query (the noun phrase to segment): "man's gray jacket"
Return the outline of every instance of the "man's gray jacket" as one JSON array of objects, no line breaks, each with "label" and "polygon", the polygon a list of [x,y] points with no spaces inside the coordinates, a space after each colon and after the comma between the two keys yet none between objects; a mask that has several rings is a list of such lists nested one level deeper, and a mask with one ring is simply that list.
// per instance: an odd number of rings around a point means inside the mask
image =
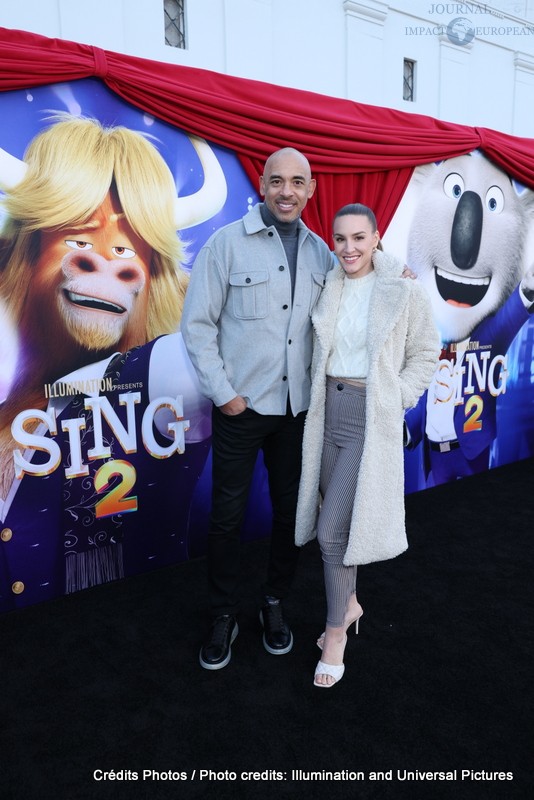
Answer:
[{"label": "man's gray jacket", "polygon": [[182,315],[181,330],[187,350],[198,375],[202,391],[218,407],[239,395],[243,396],[250,408],[261,414],[284,415],[289,394],[293,415],[307,409],[310,397],[310,369],[312,350],[312,332],[310,316],[324,285],[325,275],[334,265],[333,256],[322,239],[311,231],[299,220],[299,239],[293,302],[290,274],[284,248],[275,227],[267,227],[261,218],[260,205],[256,206],[240,220],[223,227],[213,234],[200,251],[194,263]]}]

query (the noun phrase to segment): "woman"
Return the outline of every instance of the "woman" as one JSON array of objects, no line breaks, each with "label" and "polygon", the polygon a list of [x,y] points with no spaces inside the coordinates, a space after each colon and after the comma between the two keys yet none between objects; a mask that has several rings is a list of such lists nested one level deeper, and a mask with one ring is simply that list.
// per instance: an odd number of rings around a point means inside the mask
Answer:
[{"label": "woman", "polygon": [[395,557],[407,548],[404,513],[403,412],[415,404],[432,379],[439,353],[439,339],[425,292],[417,281],[402,279],[403,262],[381,251],[374,212],[359,203],[338,210],[333,223],[334,250],[340,264],[327,275],[325,287],[313,315],[314,337],[311,401],[304,434],[303,463],[296,523],[296,544],[303,545],[317,534],[323,558],[327,604],[327,623],[324,635],[317,641],[323,652],[314,677],[315,686],[329,688],[341,679],[344,671],[343,658],[349,625],[358,621],[363,612],[356,598],[356,565]]}]

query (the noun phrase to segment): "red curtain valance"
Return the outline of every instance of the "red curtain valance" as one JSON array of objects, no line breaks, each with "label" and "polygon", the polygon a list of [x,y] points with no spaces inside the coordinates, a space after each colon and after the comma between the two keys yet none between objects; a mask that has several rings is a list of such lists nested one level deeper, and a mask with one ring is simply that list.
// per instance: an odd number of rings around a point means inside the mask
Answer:
[{"label": "red curtain valance", "polygon": [[128,102],[188,132],[196,134],[236,152],[255,186],[265,159],[273,150],[286,145],[295,146],[308,156],[318,183],[316,195],[306,209],[305,219],[312,228],[329,239],[330,224],[334,211],[347,202],[362,201],[375,209],[380,228],[384,232],[402,196],[415,166],[464,154],[478,148],[513,177],[534,189],[534,140],[510,136],[493,130],[448,123],[427,117],[225,75],[209,71],[137,58],[65,40],[53,39],[21,31],[0,28],[0,90],[5,91],[97,76],[114,92]]}]

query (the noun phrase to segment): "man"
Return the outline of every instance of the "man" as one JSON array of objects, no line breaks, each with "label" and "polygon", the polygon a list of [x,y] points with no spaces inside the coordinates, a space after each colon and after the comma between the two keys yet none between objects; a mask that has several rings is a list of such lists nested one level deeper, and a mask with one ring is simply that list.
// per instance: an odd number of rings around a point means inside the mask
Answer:
[{"label": "man", "polygon": [[188,353],[198,373],[202,391],[212,400],[213,489],[208,542],[209,599],[213,618],[211,629],[200,651],[200,663],[205,669],[218,670],[230,663],[232,643],[237,633],[240,532],[255,462],[261,448],[267,470],[273,513],[271,544],[260,617],[264,630],[263,640],[266,650],[273,655],[289,653],[294,639],[283,614],[282,599],[287,595],[295,573],[298,550],[294,543],[294,523],[300,474],[302,436],[310,389],[309,372],[312,350],[311,313],[324,284],[324,277],[334,264],[328,246],[299,219],[316,186],[305,156],[293,148],[284,148],[268,157],[259,188],[265,202],[258,204],[240,220],[218,230],[201,250],[194,264],[182,316],[182,332]]}]

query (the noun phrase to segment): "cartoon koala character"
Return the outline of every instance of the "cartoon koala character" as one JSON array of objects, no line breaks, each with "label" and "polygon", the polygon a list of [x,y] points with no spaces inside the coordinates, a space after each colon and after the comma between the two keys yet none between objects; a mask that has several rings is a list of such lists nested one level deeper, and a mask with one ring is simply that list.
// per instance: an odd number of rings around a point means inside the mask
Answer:
[{"label": "cartoon koala character", "polygon": [[525,247],[529,226],[534,214],[534,193],[518,185],[480,153],[476,152],[420,168],[417,179],[422,185],[408,238],[407,261],[418,274],[429,295],[444,348],[431,385],[416,407],[405,414],[410,449],[424,441],[424,468],[427,485],[434,485],[485,470],[489,467],[491,445],[496,437],[496,398],[506,391],[507,350],[532,310],[534,298],[534,265],[525,270]]}]

